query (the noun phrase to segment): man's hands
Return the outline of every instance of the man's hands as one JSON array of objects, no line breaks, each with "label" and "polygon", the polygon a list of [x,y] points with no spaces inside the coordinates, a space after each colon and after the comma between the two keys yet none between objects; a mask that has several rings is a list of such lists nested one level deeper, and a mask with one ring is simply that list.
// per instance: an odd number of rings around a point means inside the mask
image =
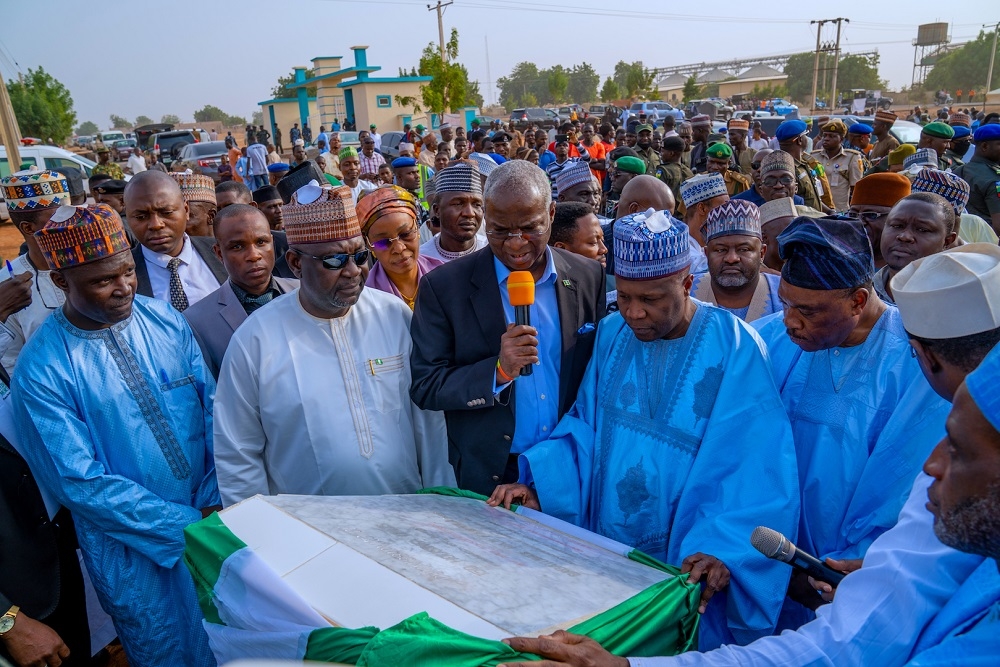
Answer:
[{"label": "man's hands", "polygon": [[503,505],[504,509],[510,509],[511,504],[518,504],[536,510],[541,510],[537,494],[534,489],[522,484],[514,484],[498,485],[491,496],[487,501],[488,505],[493,506]]},{"label": "man's hands", "polygon": [[728,586],[730,579],[730,572],[723,562],[713,556],[698,552],[687,557],[683,560],[681,570],[682,574],[689,574],[688,583],[694,583],[704,580],[705,584],[702,594],[698,610],[700,614],[705,614],[708,602],[713,595]]},{"label": "man's hands", "polygon": [[554,634],[536,638],[518,637],[503,640],[512,648],[519,652],[529,653],[541,656],[547,659],[540,662],[536,661],[512,663],[506,663],[498,667],[628,667],[629,663],[626,658],[614,656],[601,647],[596,641],[584,636],[571,634],[558,629]]},{"label": "man's hands", "polygon": [[30,272],[26,272],[0,283],[0,321],[5,322],[11,314],[15,313],[30,305],[32,298],[31,291],[33,276]]},{"label": "man's hands", "polygon": [[[827,558],[825,562],[830,567],[835,570],[845,573],[849,573],[861,568],[863,563],[863,559],[851,559],[839,560]],[[836,592],[836,587],[824,581],[817,580],[810,576],[808,579],[809,585],[819,594],[823,601],[828,602],[832,602]]]},{"label": "man's hands", "polygon": [[17,616],[14,626],[2,639],[5,647],[16,664],[20,667],[58,667],[70,655],[70,651],[58,634],[50,627],[25,615],[22,611]]},{"label": "man's hands", "polygon": [[[533,326],[509,324],[501,339],[501,348],[499,356],[500,368],[510,378],[517,379],[523,367],[539,362],[537,331]],[[497,372],[497,385],[507,384],[508,380],[503,377]]]}]

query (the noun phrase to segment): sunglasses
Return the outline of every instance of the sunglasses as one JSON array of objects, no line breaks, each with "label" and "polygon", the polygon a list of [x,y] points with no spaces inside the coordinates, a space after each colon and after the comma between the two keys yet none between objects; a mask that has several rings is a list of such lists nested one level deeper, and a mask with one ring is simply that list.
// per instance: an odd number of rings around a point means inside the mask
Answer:
[{"label": "sunglasses", "polygon": [[760,169],[761,163],[762,162],[751,162],[751,166],[753,170],[757,170]]},{"label": "sunglasses", "polygon": [[296,249],[292,249],[296,254],[310,258],[322,262],[325,268],[332,270],[340,270],[346,265],[349,259],[353,259],[356,266],[360,267],[364,265],[369,261],[370,255],[370,250],[364,249],[358,251],[352,254],[346,253],[323,256],[317,256],[305,253]]},{"label": "sunglasses", "polygon": [[864,223],[871,224],[884,217],[888,217],[888,213],[883,213],[871,211],[860,212],[848,211],[846,215],[851,219],[858,220]]},{"label": "sunglasses", "polygon": [[765,185],[769,187],[773,187],[779,183],[783,185],[788,186],[795,182],[795,179],[791,176],[783,176],[781,177],[768,177],[763,179],[762,182]]},{"label": "sunglasses", "polygon": [[410,242],[418,236],[419,232],[417,228],[413,227],[399,234],[395,237],[377,240],[373,242],[369,241],[370,248],[383,252],[389,250],[397,240],[406,243]]}]

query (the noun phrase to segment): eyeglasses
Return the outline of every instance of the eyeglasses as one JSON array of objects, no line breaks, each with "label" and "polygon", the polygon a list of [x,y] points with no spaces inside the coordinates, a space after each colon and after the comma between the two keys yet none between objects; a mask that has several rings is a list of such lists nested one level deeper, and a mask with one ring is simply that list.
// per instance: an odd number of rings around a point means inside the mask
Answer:
[{"label": "eyeglasses", "polygon": [[405,244],[415,239],[419,235],[419,231],[416,227],[413,227],[400,233],[395,237],[377,240],[373,242],[369,240],[369,244],[372,249],[382,252],[389,250],[395,242],[398,240]]},{"label": "eyeglasses", "polygon": [[360,267],[366,264],[370,257],[370,250],[364,249],[358,251],[352,254],[346,253],[323,256],[317,256],[308,254],[294,248],[292,249],[297,255],[308,257],[323,263],[324,267],[330,270],[340,270],[346,265],[349,259],[353,259],[356,266]]},{"label": "eyeglasses", "polygon": [[846,215],[850,218],[868,224],[874,223],[881,218],[887,217],[888,213],[884,213],[872,211],[857,212],[855,211],[848,211]]},{"label": "eyeglasses", "polygon": [[793,184],[796,180],[791,176],[782,176],[780,177],[768,177],[763,179],[762,182],[765,186],[773,187],[779,183],[786,186]]},{"label": "eyeglasses", "polygon": [[757,170],[760,169],[761,163],[759,162],[751,162],[751,165],[750,165],[753,170]]},{"label": "eyeglasses", "polygon": [[505,230],[487,230],[486,233],[491,240],[496,240],[504,242],[512,238],[520,238],[527,241],[537,240],[547,232],[547,226],[542,228],[520,229],[515,232],[509,232]]}]

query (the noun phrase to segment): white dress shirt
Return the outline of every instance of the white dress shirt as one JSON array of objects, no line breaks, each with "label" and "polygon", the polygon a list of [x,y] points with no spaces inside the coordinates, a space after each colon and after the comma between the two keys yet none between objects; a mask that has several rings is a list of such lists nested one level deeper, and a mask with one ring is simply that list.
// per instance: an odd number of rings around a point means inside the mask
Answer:
[{"label": "white dress shirt", "polygon": [[[177,270],[190,306],[217,290],[221,284],[209,266],[193,247],[189,238],[185,233],[183,249],[178,257],[182,261]],[[154,298],[171,303],[169,290],[170,272],[167,266],[172,257],[166,254],[157,253],[142,245],[142,253],[146,261],[149,278]]]},{"label": "white dress shirt", "polygon": [[[5,322],[0,323],[0,362],[9,374],[13,375],[18,355],[23,347],[52,311],[62,306],[65,301],[65,294],[52,283],[49,270],[35,270],[25,253],[11,262],[15,276],[28,272],[33,274],[31,302],[27,307],[10,315]],[[4,281],[10,278],[5,269],[0,275]]]},{"label": "white dress shirt", "polygon": [[127,167],[133,175],[139,174],[147,169],[144,156],[134,154],[134,153],[128,158]]}]

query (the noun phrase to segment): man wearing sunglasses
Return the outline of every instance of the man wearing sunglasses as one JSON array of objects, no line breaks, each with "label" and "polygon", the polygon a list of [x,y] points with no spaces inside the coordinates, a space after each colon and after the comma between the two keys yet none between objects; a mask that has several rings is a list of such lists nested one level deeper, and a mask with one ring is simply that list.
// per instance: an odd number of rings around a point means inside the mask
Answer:
[{"label": "man wearing sunglasses", "polygon": [[449,464],[443,415],[418,409],[410,400],[410,310],[401,299],[381,291],[364,289],[370,253],[365,244],[350,192],[346,187],[327,189],[308,184],[298,190],[284,212],[289,265],[300,280],[300,289],[279,298],[249,320],[234,334],[221,369],[215,407],[215,452],[223,501],[227,506],[256,494],[357,495],[412,493],[423,487],[455,484],[454,472]]},{"label": "man wearing sunglasses", "polygon": [[854,189],[848,214],[863,224],[872,246],[875,269],[880,269],[886,265],[881,252],[881,238],[886,219],[893,206],[911,193],[911,184],[909,178],[897,173],[876,173],[865,177],[859,181]]}]

